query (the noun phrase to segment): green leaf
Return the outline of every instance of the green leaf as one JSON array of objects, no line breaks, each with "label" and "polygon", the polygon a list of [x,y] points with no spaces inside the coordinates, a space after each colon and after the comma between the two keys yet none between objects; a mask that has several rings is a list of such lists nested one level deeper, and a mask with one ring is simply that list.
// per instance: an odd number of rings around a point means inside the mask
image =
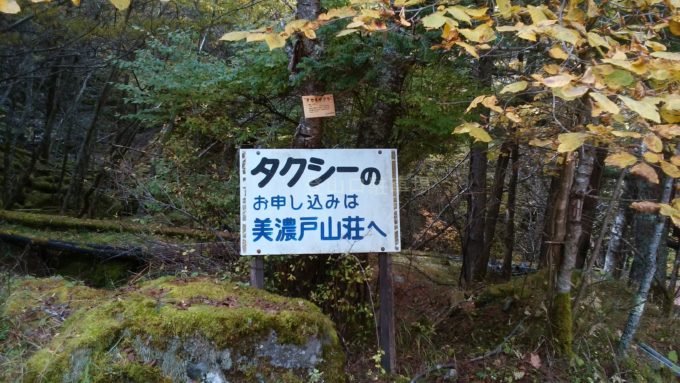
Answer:
[{"label": "green leaf", "polygon": [[675,363],[678,363],[678,354],[676,350],[671,350],[668,354],[668,359]]}]

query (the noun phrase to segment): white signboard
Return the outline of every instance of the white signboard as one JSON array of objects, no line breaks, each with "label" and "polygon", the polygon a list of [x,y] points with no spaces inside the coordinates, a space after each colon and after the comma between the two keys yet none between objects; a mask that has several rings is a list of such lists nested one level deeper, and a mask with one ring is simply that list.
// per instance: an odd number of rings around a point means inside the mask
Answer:
[{"label": "white signboard", "polygon": [[397,156],[397,151],[393,149],[245,149],[240,152],[241,255],[248,255],[380,252],[400,252]]}]

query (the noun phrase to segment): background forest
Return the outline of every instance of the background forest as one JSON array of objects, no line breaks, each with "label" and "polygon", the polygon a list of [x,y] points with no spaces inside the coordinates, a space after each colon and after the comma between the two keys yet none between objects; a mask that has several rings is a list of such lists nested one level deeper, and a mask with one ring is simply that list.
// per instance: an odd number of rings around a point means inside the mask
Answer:
[{"label": "background forest", "polygon": [[[166,275],[247,282],[250,264],[238,255],[239,205],[238,148],[398,148],[399,154],[402,252],[394,255],[398,370],[390,374],[381,369],[376,334],[377,259],[374,255],[354,254],[266,258],[266,289],[280,295],[309,299],[333,320],[347,358],[343,367],[348,381],[671,381],[679,375],[680,235],[680,141],[680,3],[676,0],[463,1],[265,0],[144,0],[28,1],[0,0],[0,263],[2,271],[0,334],[0,381],[23,381],[27,360],[54,337],[65,318],[42,314],[23,321],[5,302],[22,278],[60,275],[70,282],[111,289]],[[333,93],[337,116],[332,118],[304,119],[300,96]]]}]

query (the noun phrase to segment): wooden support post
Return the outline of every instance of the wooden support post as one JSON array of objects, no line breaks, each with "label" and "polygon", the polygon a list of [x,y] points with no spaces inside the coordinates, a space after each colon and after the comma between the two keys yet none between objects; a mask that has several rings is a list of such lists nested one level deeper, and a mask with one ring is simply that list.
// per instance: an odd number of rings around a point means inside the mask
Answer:
[{"label": "wooden support post", "polygon": [[262,256],[252,256],[250,262],[250,285],[255,288],[264,289],[264,260]]},{"label": "wooden support post", "polygon": [[380,349],[385,351],[380,362],[386,373],[393,373],[396,369],[396,353],[395,338],[394,315],[393,287],[392,260],[390,255],[385,253],[380,253],[379,258],[379,296],[380,300],[379,315],[379,335]]}]

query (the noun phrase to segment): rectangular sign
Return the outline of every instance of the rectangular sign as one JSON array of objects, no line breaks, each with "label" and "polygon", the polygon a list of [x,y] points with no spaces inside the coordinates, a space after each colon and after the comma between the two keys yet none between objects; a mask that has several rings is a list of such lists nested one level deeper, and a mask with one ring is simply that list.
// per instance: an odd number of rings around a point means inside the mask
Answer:
[{"label": "rectangular sign", "polygon": [[243,149],[240,155],[241,255],[299,254],[379,252],[400,252],[397,152],[395,149]]},{"label": "rectangular sign", "polygon": [[334,99],[332,94],[327,94],[322,96],[302,96],[304,116],[307,118],[332,117],[336,115],[335,110]]}]

